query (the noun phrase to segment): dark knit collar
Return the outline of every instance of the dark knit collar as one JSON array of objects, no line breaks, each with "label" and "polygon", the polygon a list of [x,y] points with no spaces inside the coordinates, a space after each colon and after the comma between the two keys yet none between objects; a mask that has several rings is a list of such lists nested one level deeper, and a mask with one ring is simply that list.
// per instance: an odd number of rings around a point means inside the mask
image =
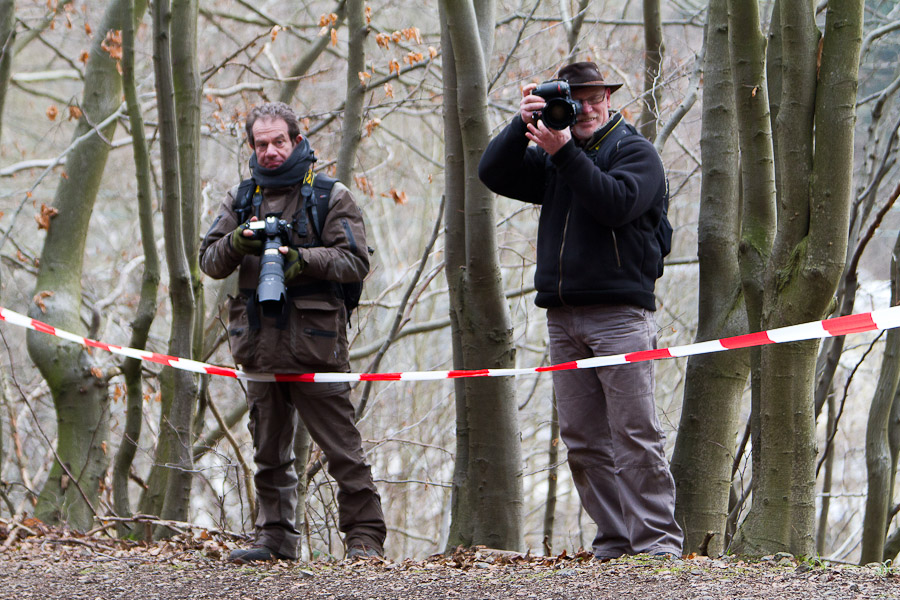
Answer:
[{"label": "dark knit collar", "polygon": [[257,161],[257,157],[255,152],[251,155],[249,163],[251,176],[257,184],[262,187],[282,188],[300,184],[316,160],[314,152],[310,147],[308,140],[303,138],[295,147],[284,163],[273,169],[267,169],[260,166]]}]

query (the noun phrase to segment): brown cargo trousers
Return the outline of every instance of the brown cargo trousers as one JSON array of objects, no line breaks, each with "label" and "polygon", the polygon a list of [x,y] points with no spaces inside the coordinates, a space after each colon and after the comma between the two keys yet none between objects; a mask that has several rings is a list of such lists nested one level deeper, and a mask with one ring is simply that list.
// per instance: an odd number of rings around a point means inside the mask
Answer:
[{"label": "brown cargo trousers", "polygon": [[350,386],[345,383],[270,383],[248,382],[247,395],[250,408],[250,428],[255,450],[254,458],[257,469],[254,479],[258,497],[258,516],[256,522],[256,543],[289,558],[296,558],[300,536],[295,523],[298,478],[295,471],[293,447],[298,415],[328,460],[328,471],[338,484],[339,528],[344,534],[347,547],[359,543],[383,552],[386,529],[381,503],[369,466],[365,460],[361,437],[354,420],[354,408],[350,401]]},{"label": "brown cargo trousers", "polygon": [[[683,534],[674,517],[675,487],[664,452],[664,436],[658,420],[654,398],[653,361],[618,366],[554,372],[553,379],[557,400],[561,436],[568,449],[568,461],[583,507],[599,527],[593,543],[593,554],[599,558],[613,558],[626,554],[651,553],[682,554]],[[656,323],[652,312],[636,306],[592,306],[551,308],[547,311],[551,358],[553,364],[594,356],[613,355],[656,348]]]}]

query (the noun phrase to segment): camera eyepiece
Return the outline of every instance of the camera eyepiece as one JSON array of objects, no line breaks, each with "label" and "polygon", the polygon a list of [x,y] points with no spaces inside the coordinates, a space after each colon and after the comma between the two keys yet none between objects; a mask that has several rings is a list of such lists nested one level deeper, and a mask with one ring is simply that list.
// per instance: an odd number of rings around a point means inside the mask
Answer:
[{"label": "camera eyepiece", "polygon": [[542,97],[547,103],[542,111],[535,113],[535,117],[543,121],[547,127],[556,130],[563,130],[575,124],[577,115],[583,110],[582,103],[572,98],[569,83],[563,80],[550,80],[542,83],[533,90],[532,94]]}]

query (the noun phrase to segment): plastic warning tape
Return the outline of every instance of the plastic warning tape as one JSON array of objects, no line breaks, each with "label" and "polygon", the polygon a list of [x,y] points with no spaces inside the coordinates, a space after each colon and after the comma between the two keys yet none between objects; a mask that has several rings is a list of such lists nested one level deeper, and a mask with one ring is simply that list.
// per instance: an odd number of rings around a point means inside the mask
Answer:
[{"label": "plastic warning tape", "polygon": [[7,309],[0,307],[0,320],[70,341],[91,348],[98,348],[113,353],[197,373],[230,377],[243,380],[265,382],[348,382],[371,381],[424,381],[473,377],[498,377],[524,375],[546,372],[593,368],[688,356],[763,345],[833,337],[849,334],[890,329],[900,326],[900,305],[890,308],[840,317],[699,343],[606,356],[594,357],[547,366],[526,368],[399,372],[395,373],[347,373],[333,372],[290,374],[254,373],[151,352],[104,343],[79,336]]}]

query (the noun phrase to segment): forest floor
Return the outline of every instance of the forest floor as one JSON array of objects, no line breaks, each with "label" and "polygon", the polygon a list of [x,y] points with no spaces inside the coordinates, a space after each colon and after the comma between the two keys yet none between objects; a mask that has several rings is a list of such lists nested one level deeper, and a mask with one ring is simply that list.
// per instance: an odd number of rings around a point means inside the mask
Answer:
[{"label": "forest floor", "polygon": [[236,539],[203,530],[177,536],[173,540],[148,544],[116,540],[97,532],[87,535],[51,529],[33,521],[13,531],[0,521],[0,598],[19,600],[115,600],[226,599],[245,600],[310,599],[347,600],[392,599],[537,600],[585,598],[596,599],[768,599],[900,599],[900,567],[877,565],[862,567],[813,561],[799,561],[786,554],[753,561],[732,557],[689,557],[680,559],[639,556],[599,563],[587,553],[549,558],[478,548],[416,560],[384,560],[288,562],[278,561],[257,566],[233,565],[225,560]]}]

